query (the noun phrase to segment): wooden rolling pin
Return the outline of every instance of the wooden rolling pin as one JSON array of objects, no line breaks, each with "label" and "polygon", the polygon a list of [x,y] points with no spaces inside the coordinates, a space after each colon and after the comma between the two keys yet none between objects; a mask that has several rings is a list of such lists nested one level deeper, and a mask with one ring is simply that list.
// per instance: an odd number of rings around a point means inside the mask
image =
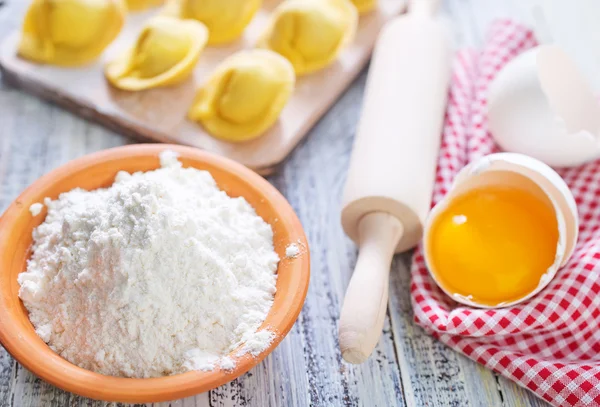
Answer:
[{"label": "wooden rolling pin", "polygon": [[382,329],[388,301],[388,278],[393,254],[414,247],[422,237],[422,226],[429,211],[448,91],[452,53],[448,33],[443,22],[435,16],[439,0],[412,0],[409,5],[409,12],[387,23],[380,33],[373,55],[343,199],[342,224],[345,231],[359,246],[359,254],[355,270],[347,290],[340,317],[339,342],[343,358],[350,363],[361,363],[367,359],[378,342]]}]

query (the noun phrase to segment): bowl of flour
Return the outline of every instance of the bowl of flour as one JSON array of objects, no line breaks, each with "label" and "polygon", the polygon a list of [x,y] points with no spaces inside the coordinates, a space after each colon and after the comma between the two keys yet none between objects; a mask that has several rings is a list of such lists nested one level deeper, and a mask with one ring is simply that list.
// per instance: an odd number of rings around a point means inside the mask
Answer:
[{"label": "bowl of flour", "polygon": [[189,147],[159,144],[145,144],[110,149],[77,159],[39,179],[20,195],[0,218],[0,282],[0,341],[13,357],[39,377],[67,391],[97,399],[128,402],[147,402],[172,400],[203,392],[237,378],[265,358],[291,329],[303,305],[309,281],[309,256],[306,238],[295,213],[282,195],[262,177],[235,162]]}]

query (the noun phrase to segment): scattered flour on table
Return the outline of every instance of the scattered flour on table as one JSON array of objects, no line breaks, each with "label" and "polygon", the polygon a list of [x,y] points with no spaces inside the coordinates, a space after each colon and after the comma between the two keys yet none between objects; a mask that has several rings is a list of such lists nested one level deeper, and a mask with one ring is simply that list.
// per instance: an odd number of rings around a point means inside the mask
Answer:
[{"label": "scattered flour on table", "polygon": [[20,294],[38,335],[57,353],[78,366],[108,375],[132,377],[156,377],[191,370],[234,369],[235,361],[225,355],[239,347],[254,355],[267,348],[275,335],[269,330],[257,331],[271,308],[276,288],[276,271],[279,259],[274,250],[272,230],[243,198],[231,198],[218,188],[210,173],[190,168],[183,169],[174,152],[162,152],[160,169],[143,173],[119,173],[111,188],[88,191],[77,189],[63,194],[56,200],[45,199],[48,212],[44,222],[34,230],[33,252],[26,271],[19,275]]}]

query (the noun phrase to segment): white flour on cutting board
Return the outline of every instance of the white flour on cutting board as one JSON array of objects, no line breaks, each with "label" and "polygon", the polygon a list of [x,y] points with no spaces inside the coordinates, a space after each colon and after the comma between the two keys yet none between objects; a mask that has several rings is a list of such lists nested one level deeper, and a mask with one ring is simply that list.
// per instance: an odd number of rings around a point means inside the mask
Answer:
[{"label": "white flour on cutting board", "polygon": [[[20,294],[38,335],[64,358],[81,367],[108,375],[132,377],[156,377],[191,370],[234,369],[235,361],[226,355],[242,344],[248,353],[258,355],[272,342],[275,333],[267,330],[257,331],[271,308],[276,288],[276,271],[279,259],[274,250],[272,229],[243,198],[231,198],[218,188],[210,173],[190,168],[183,169],[173,152],[164,152],[161,156],[161,169],[144,173],[119,173],[112,187],[89,192],[78,189],[62,194],[57,200],[44,202],[48,210],[45,221],[34,231],[33,253],[26,271],[19,275]],[[32,213],[39,213],[41,208],[37,204]]]}]

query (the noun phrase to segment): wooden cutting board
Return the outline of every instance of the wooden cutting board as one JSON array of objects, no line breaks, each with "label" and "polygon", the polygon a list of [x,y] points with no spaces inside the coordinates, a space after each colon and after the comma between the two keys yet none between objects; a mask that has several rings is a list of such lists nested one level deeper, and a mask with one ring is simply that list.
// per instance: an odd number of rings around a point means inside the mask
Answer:
[{"label": "wooden cutting board", "polygon": [[272,173],[302,139],[357,75],[368,61],[378,33],[384,23],[405,10],[406,0],[380,0],[378,10],[360,17],[356,39],[340,56],[335,64],[319,72],[298,78],[294,92],[276,124],[260,138],[244,143],[229,143],[212,137],[199,125],[186,119],[186,114],[197,88],[221,60],[238,50],[252,48],[266,23],[270,13],[279,1],[266,0],[240,40],[230,45],[205,48],[192,78],[181,84],[172,87],[135,92],[121,91],[110,86],[103,76],[103,64],[132,44],[146,19],[155,14],[158,10],[130,14],[123,30],[98,61],[84,67],[71,69],[35,64],[20,58],[15,54],[20,32],[13,32],[0,45],[0,68],[4,81],[62,106],[84,117],[91,119],[116,131],[139,139],[195,146],[236,160],[264,175]]}]

